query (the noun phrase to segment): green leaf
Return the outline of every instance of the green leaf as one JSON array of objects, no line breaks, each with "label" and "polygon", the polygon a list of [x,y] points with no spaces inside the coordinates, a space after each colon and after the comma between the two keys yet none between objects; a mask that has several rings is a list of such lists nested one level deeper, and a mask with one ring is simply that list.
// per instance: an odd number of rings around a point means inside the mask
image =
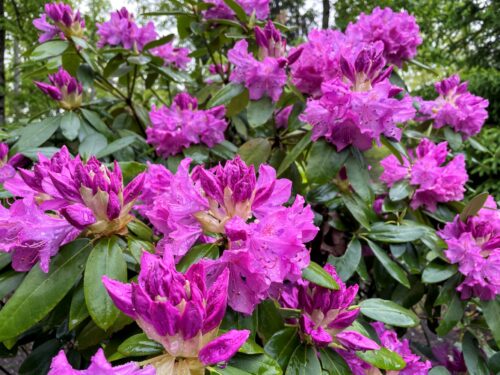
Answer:
[{"label": "green leaf", "polygon": [[207,108],[211,108],[217,106],[229,103],[233,98],[241,94],[245,89],[244,85],[231,83],[222,88],[216,93],[212,97],[207,104]]},{"label": "green leaf", "polygon": [[58,352],[61,347],[60,342],[56,339],[51,339],[44,342],[41,345],[34,347],[22,364],[19,370],[18,375],[35,375],[46,374],[49,370],[52,359]]},{"label": "green leaf", "polygon": [[113,136],[113,133],[108,127],[101,119],[99,115],[96,112],[82,108],[80,110],[83,116],[87,122],[95,128],[98,132],[107,137],[109,137]]},{"label": "green leaf", "polygon": [[68,326],[69,324],[69,330],[72,330],[85,320],[89,315],[89,313],[85,301],[83,283],[81,283],[75,291],[72,297],[70,308]]},{"label": "green leaf", "polygon": [[204,244],[197,245],[190,249],[183,257],[176,267],[179,272],[186,272],[191,265],[195,263],[204,258],[216,259],[219,255],[219,249],[217,243],[208,243]]},{"label": "green leaf", "polygon": [[262,354],[265,352],[263,348],[250,338],[250,339],[246,341],[238,351],[239,352],[241,353],[253,355],[258,354]]},{"label": "green leaf", "polygon": [[394,302],[377,298],[372,298],[363,301],[360,303],[361,313],[366,316],[374,320],[398,327],[413,327],[419,325],[419,318],[411,311],[402,307]]},{"label": "green leaf", "polygon": [[361,244],[357,238],[353,238],[347,247],[346,251],[343,255],[339,257],[331,256],[328,257],[328,263],[334,265],[337,272],[342,281],[346,281],[353,275],[357,268],[361,259]]},{"label": "green leaf", "polygon": [[362,199],[367,202],[373,202],[373,193],[370,187],[371,184],[370,177],[367,166],[362,159],[362,155],[358,152],[359,155],[354,154],[346,159],[345,165],[347,173],[349,183]]},{"label": "green leaf", "polygon": [[63,136],[67,139],[71,141],[75,140],[77,138],[80,127],[80,120],[77,114],[71,111],[67,111],[61,118],[60,126]]},{"label": "green leaf", "polygon": [[486,321],[496,342],[498,347],[500,347],[500,302],[497,298],[496,300],[486,301],[481,301],[480,305],[483,311],[483,314]]},{"label": "green leaf", "polygon": [[244,9],[234,0],[224,0],[224,2],[236,15],[239,20],[243,22],[246,22],[248,18],[246,13]]},{"label": "green leaf", "polygon": [[38,122],[32,123],[23,128],[20,138],[14,147],[16,151],[22,151],[40,146],[48,140],[56,131],[59,127],[60,123],[60,117],[51,117]]},{"label": "green leaf", "polygon": [[440,322],[438,327],[437,327],[436,331],[439,336],[443,337],[454,328],[461,319],[464,313],[464,302],[460,300],[457,294],[455,293],[452,300]]},{"label": "green leaf", "polygon": [[358,351],[356,353],[357,356],[366,362],[371,364],[379,369],[397,371],[404,369],[406,365],[406,363],[400,355],[383,347],[380,350]]},{"label": "green leaf", "polygon": [[119,310],[115,307],[102,282],[102,276],[105,275],[112,279],[125,282],[127,279],[127,266],[123,256],[121,248],[118,243],[118,238],[114,236],[107,238],[103,238],[96,243],[87,261],[84,277],[84,290],[86,305],[91,316],[96,325],[105,331],[113,325],[119,314]]},{"label": "green leaf", "polygon": [[375,223],[372,225],[368,236],[372,239],[376,241],[388,243],[405,243],[421,239],[427,234],[428,230],[426,227],[412,221],[407,220],[402,225],[397,225],[381,222]]},{"label": "green leaf", "polygon": [[366,240],[369,246],[378,260],[379,260],[383,267],[386,269],[390,276],[400,283],[410,289],[410,284],[407,276],[404,270],[395,262],[389,257],[386,251],[381,248],[376,244],[372,241]]},{"label": "green leaf", "polygon": [[123,355],[129,357],[152,356],[161,354],[164,350],[162,345],[154,341],[149,339],[144,333],[140,333],[135,335],[128,338],[122,343],[118,347],[117,351]]},{"label": "green leaf", "polygon": [[134,178],[147,169],[147,165],[134,161],[131,161],[127,162],[119,162],[119,165],[122,172],[124,183],[125,184],[127,184],[134,179]]},{"label": "green leaf", "polygon": [[165,36],[148,43],[144,46],[143,51],[147,51],[151,49],[156,47],[161,46],[168,43],[173,40],[173,38],[176,36],[173,34],[169,34]]},{"label": "green leaf", "polygon": [[282,371],[279,365],[276,361],[266,354],[254,355],[247,355],[239,353],[234,357],[233,357],[229,363],[229,365],[236,368],[247,372],[251,374],[274,375],[282,375]]},{"label": "green leaf", "polygon": [[489,357],[488,362],[488,367],[493,373],[498,375],[500,372],[500,352],[498,352]]},{"label": "green leaf", "polygon": [[129,230],[139,238],[139,239],[147,241],[152,241],[153,239],[153,232],[151,228],[136,218],[130,222],[127,226]]},{"label": "green leaf", "polygon": [[268,299],[260,303],[257,308],[257,332],[264,342],[265,343],[277,332],[284,328],[284,324],[283,319],[278,308],[276,304],[273,300]]},{"label": "green leaf", "polygon": [[261,164],[266,162],[270,154],[271,150],[271,144],[267,139],[263,138],[253,138],[245,143],[239,148],[238,153],[247,165],[253,165],[257,169]]},{"label": "green leaf", "polygon": [[269,355],[276,360],[282,369],[286,369],[286,368],[291,357],[296,348],[300,345],[300,339],[298,335],[298,330],[294,327],[287,327],[275,333],[269,340],[266,344],[264,348],[265,352]]},{"label": "green leaf", "polygon": [[248,90],[244,90],[243,92],[233,98],[232,99],[226,107],[226,117],[231,117],[235,116],[244,110],[247,106],[249,102],[249,94]]},{"label": "green leaf", "polygon": [[484,205],[489,195],[486,191],[483,193],[479,194],[472,198],[469,202],[464,208],[460,214],[460,219],[464,222],[466,221],[468,217],[475,216]]},{"label": "green leaf", "polygon": [[398,201],[402,200],[406,198],[412,194],[413,190],[413,188],[412,188],[407,180],[402,180],[397,182],[390,188],[389,193],[389,198],[393,201]]},{"label": "green leaf", "polygon": [[454,131],[449,127],[447,125],[444,129],[444,134],[445,138],[450,146],[452,150],[457,150],[461,147],[463,142],[461,134]]},{"label": "green leaf", "polygon": [[256,128],[264,124],[270,119],[274,112],[275,106],[271,99],[267,96],[257,101],[250,101],[250,102],[247,108],[247,119],[249,124],[251,128]]},{"label": "green leaf", "polygon": [[371,228],[370,227],[370,223],[369,208],[365,202],[355,194],[350,194],[346,193],[341,196],[343,202],[349,211],[353,216],[361,225],[367,229]]},{"label": "green leaf", "polygon": [[332,350],[328,348],[323,348],[325,349],[320,349],[320,359],[322,366],[323,371],[330,375],[348,375],[352,374],[351,370],[343,358],[339,354]]},{"label": "green leaf", "polygon": [[33,267],[17,290],[0,312],[0,341],[4,341],[15,337],[27,330],[44,318],[66,295],[80,276],[90,250],[88,240],[77,240],[61,248],[59,254],[51,261],[50,270],[46,275],[37,265]]},{"label": "green leaf", "polygon": [[0,253],[0,270],[4,268],[6,266],[11,263],[11,255],[8,253]]},{"label": "green leaf", "polygon": [[338,290],[339,286],[330,274],[326,271],[318,264],[312,261],[311,261],[308,267],[302,271],[302,277],[307,280],[317,285],[333,290]]},{"label": "green leaf", "polygon": [[307,147],[311,142],[311,131],[308,131],[294,147],[288,152],[278,168],[277,176],[282,175],[288,168],[298,157]]},{"label": "green leaf", "polygon": [[425,283],[438,283],[448,279],[452,276],[457,273],[457,268],[455,265],[432,263],[430,263],[424,270],[422,274],[422,281]]},{"label": "green leaf", "polygon": [[302,344],[296,348],[291,357],[286,370],[286,375],[304,375],[321,374],[322,372],[320,363],[315,348],[306,344]]},{"label": "green leaf", "polygon": [[430,370],[428,375],[450,375],[450,372],[446,369],[447,368],[442,366],[438,366],[436,367],[435,367]]},{"label": "green leaf", "polygon": [[134,136],[125,136],[127,137],[120,138],[112,142],[105,148],[97,153],[96,156],[98,158],[102,158],[109,155],[121,150],[127,147],[133,143],[134,143],[137,138]]},{"label": "green leaf", "polygon": [[20,285],[24,278],[26,274],[18,272],[12,270],[7,271],[7,272],[0,274],[0,301],[6,296],[13,291]]},{"label": "green leaf", "polygon": [[195,164],[203,164],[209,162],[209,150],[207,147],[200,145],[193,145],[183,150],[183,153],[186,158],[190,158]]},{"label": "green leaf", "polygon": [[128,245],[127,249],[134,259],[136,263],[140,265],[143,252],[143,251],[147,251],[151,253],[154,253],[155,248],[153,243],[129,237],[128,240]]},{"label": "green leaf", "polygon": [[462,350],[464,357],[466,366],[468,370],[471,375],[488,375],[491,373],[488,369],[484,358],[481,351],[477,339],[469,332],[465,332],[462,343]]},{"label": "green leaf", "polygon": [[337,153],[333,146],[323,140],[319,140],[312,145],[306,168],[306,174],[309,182],[322,184],[330,181],[337,175],[347,158],[349,154],[346,150],[339,153]]},{"label": "green leaf", "polygon": [[140,55],[136,56],[129,56],[127,59],[127,60],[130,64],[137,65],[144,65],[148,64],[151,60],[152,59],[148,56]]},{"label": "green leaf", "polygon": [[89,135],[83,139],[79,146],[79,153],[86,159],[96,155],[107,147],[108,143],[106,137],[99,133],[95,133]]},{"label": "green leaf", "polygon": [[31,58],[36,61],[41,60],[46,60],[51,57],[58,56],[65,52],[69,45],[67,41],[56,40],[52,40],[44,43],[38,46],[33,50],[31,54]]}]

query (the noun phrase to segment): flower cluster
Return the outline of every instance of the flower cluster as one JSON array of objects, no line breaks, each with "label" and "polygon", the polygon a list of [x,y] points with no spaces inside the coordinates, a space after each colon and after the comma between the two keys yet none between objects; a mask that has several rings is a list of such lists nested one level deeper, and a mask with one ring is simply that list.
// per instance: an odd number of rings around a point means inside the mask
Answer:
[{"label": "flower cluster", "polygon": [[124,284],[103,276],[103,283],[116,306],[127,315],[134,319],[148,337],[162,344],[167,354],[152,361],[156,368],[172,369],[164,374],[179,374],[183,367],[200,371],[204,366],[226,361],[233,356],[249,337],[249,330],[231,330],[219,336],[219,327],[224,316],[227,302],[228,270],[223,271],[216,280],[208,283],[207,272],[203,264],[195,264],[184,274],[177,272],[171,255],[166,253],[163,259],[144,251],[141,261],[141,270],[136,283]]},{"label": "flower cluster", "polygon": [[160,245],[164,252],[169,252],[178,258],[182,257],[197,240],[214,241],[209,235],[217,237],[224,236],[229,240],[229,249],[215,262],[208,261],[210,277],[215,277],[227,267],[230,271],[229,304],[234,310],[250,313],[258,302],[265,299],[273,283],[282,283],[285,279],[294,280],[300,277],[302,269],[309,265],[309,254],[304,244],[314,238],[317,229],[313,224],[313,214],[309,206],[304,206],[303,198],[298,196],[291,207],[282,206],[289,200],[291,192],[291,181],[277,178],[275,170],[267,165],[261,165],[258,179],[253,168],[237,158],[208,170],[199,165],[189,174],[189,158],[182,161],[176,174],[172,175],[162,168],[150,168],[146,181],[161,175],[164,183],[156,185],[142,194],[140,210],[151,222],[158,231],[165,235]]},{"label": "flower cluster", "polygon": [[70,6],[61,2],[59,3],[55,2],[51,3],[45,4],[45,13],[41,14],[39,18],[34,20],[33,24],[38,30],[42,32],[39,38],[39,42],[42,43],[53,39],[57,36],[62,39],[66,39],[66,37],[82,37],[85,23],[78,10],[76,14]]},{"label": "flower cluster", "polygon": [[246,86],[249,91],[250,99],[257,100],[267,95],[275,102],[279,99],[287,80],[286,70],[285,69],[288,64],[293,64],[300,56],[302,49],[296,49],[286,57],[286,42],[281,35],[272,22],[268,22],[263,30],[258,27],[255,28],[255,34],[259,50],[259,61],[248,51],[248,42],[245,40],[238,41],[235,45],[228,53],[228,61],[234,65],[234,69],[231,74],[230,79],[233,82],[240,83]]},{"label": "flower cluster", "polygon": [[413,152],[409,154],[409,159],[403,156],[402,163],[396,156],[391,155],[380,161],[384,171],[380,177],[381,181],[385,182],[390,187],[400,181],[406,180],[415,189],[410,206],[415,209],[422,206],[431,211],[435,211],[437,203],[441,203],[453,201],[459,201],[463,199],[465,189],[464,185],[468,179],[468,177],[465,167],[465,161],[464,156],[460,154],[455,157],[445,165],[447,154],[447,142],[443,142],[436,145],[427,139],[423,139]]},{"label": "flower cluster", "polygon": [[137,51],[142,51],[143,47],[148,43],[155,40],[157,36],[154,23],[150,21],[145,26],[141,27],[136,24],[133,14],[124,7],[112,13],[111,12],[110,20],[101,24],[97,24],[98,31],[97,32],[100,38],[98,42],[98,47],[102,48],[107,45],[112,46],[121,46],[126,49]]},{"label": "flower cluster", "polygon": [[188,56],[190,52],[187,48],[178,47],[174,47],[172,41],[161,46],[155,48],[151,50],[152,54],[161,58],[164,60],[164,65],[167,66],[172,65],[179,69],[186,69],[187,65],[192,59]]},{"label": "flower cluster", "polygon": [[384,57],[390,63],[401,67],[404,60],[409,60],[416,56],[418,46],[422,43],[422,39],[419,34],[419,27],[414,17],[405,11],[395,12],[390,8],[381,9],[377,7],[368,15],[362,13],[356,23],[350,23],[346,30],[346,36],[350,39],[352,43],[368,43],[380,41],[384,43]]},{"label": "flower cluster", "polygon": [[[138,176],[124,188],[120,166],[116,163],[112,172],[93,157],[87,163],[83,163],[79,157],[73,158],[65,146],[50,159],[41,154],[32,171],[18,168],[18,175],[4,183],[4,187],[15,196],[24,198],[15,202],[8,210],[4,208],[2,216],[8,221],[17,222],[16,226],[6,228],[1,237],[8,245],[6,251],[11,250],[22,255],[24,265],[16,268],[29,269],[39,259],[42,270],[47,272],[50,257],[57,253],[58,248],[76,237],[82,230],[86,235],[103,236],[126,232],[128,224],[132,218],[130,211],[141,190],[144,179],[144,173]],[[33,231],[33,227],[41,228],[39,231]],[[48,216],[44,211],[51,212]]]},{"label": "flower cluster", "polygon": [[60,67],[58,71],[48,77],[51,84],[49,84],[42,82],[35,82],[35,85],[45,94],[57,102],[61,108],[69,110],[81,107],[83,88],[81,84],[75,77],[70,75],[67,71]]},{"label": "flower cluster", "polygon": [[405,95],[402,100],[394,97],[402,91],[387,80],[392,68],[385,69],[385,60],[383,56],[383,45],[380,41],[365,46],[356,53],[345,54],[341,53],[339,57],[340,77],[321,83],[321,96],[316,99],[310,99],[304,112],[300,118],[304,121],[313,125],[312,139],[316,140],[321,137],[325,137],[328,141],[335,145],[338,152],[351,144],[362,150],[369,149],[372,145],[373,140],[379,141],[381,135],[397,140],[401,139],[401,130],[396,125],[413,118],[415,114],[411,98]]},{"label": "flower cluster", "polygon": [[434,364],[443,366],[453,375],[462,375],[467,373],[467,369],[463,353],[459,349],[452,345],[446,342],[444,342],[432,347],[432,353],[436,360]]},{"label": "flower cluster", "polygon": [[150,115],[152,126],[147,129],[147,141],[154,146],[158,154],[164,157],[176,154],[193,144],[203,143],[211,147],[224,141],[224,133],[228,124],[224,118],[225,110],[225,106],[219,106],[204,110],[198,109],[198,104],[197,99],[186,93],[176,95],[170,108],[165,106],[157,108],[154,105]]},{"label": "flower cluster", "polygon": [[96,354],[92,357],[90,366],[85,370],[75,370],[68,361],[67,357],[63,350],[60,351],[57,356],[53,358],[48,375],[97,375],[95,374],[104,375],[156,375],[157,373],[154,367],[150,365],[146,366],[141,370],[137,363],[131,362],[121,365],[113,367],[107,360],[102,349],[99,349]]},{"label": "flower cluster", "polygon": [[445,254],[452,264],[458,264],[459,270],[466,278],[456,289],[461,292],[461,298],[466,299],[476,296],[483,300],[493,300],[500,292],[500,212],[493,198],[489,196],[484,206],[475,216],[469,217],[463,222],[458,215],[453,222],[447,224],[438,234],[444,239],[448,246]]},{"label": "flower cluster", "polygon": [[9,149],[8,145],[4,143],[0,143],[0,184],[1,184],[15,176],[16,168],[22,165],[26,159],[22,154],[16,154],[9,158]]},{"label": "flower cluster", "polygon": [[305,280],[299,280],[293,285],[287,287],[280,293],[279,300],[283,307],[302,310],[298,323],[304,340],[310,342],[319,347],[331,346],[340,352],[363,350],[376,350],[381,348],[376,342],[349,328],[359,314],[359,308],[352,305],[359,289],[358,285],[346,286],[338,276],[335,269],[332,265],[327,264],[324,268],[335,280],[339,286],[339,290],[331,290],[314,284]]},{"label": "flower cluster", "polygon": [[488,106],[488,100],[481,98],[470,93],[467,88],[468,82],[460,82],[459,75],[452,75],[452,76],[436,83],[435,88],[439,96],[435,100],[429,101],[420,101],[421,106],[420,111],[424,116],[423,120],[430,118],[434,120],[433,125],[436,129],[447,125],[451,127],[455,132],[463,134],[464,139],[479,133],[488,116],[486,109]]},{"label": "flower cluster", "polygon": [[[257,19],[262,20],[267,19],[270,13],[269,0],[235,0],[236,3],[241,6],[247,15],[250,16],[254,14]],[[203,16],[207,19],[235,19],[235,14],[226,4],[223,0],[204,0],[205,3],[213,5],[212,7],[207,10],[203,12]]]}]

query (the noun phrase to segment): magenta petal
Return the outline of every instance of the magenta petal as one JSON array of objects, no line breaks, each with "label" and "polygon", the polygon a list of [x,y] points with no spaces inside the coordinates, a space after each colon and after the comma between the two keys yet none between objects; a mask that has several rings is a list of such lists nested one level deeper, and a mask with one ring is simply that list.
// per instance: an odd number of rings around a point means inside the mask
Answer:
[{"label": "magenta petal", "polygon": [[95,223],[96,219],[91,209],[90,209],[83,205],[79,204],[75,204],[64,208],[60,211],[64,218],[72,225],[77,228],[82,230],[86,228],[86,227]]},{"label": "magenta petal", "polygon": [[199,353],[199,360],[205,365],[210,365],[228,361],[239,349],[246,341],[250,334],[250,330],[230,330],[204,346]]},{"label": "magenta petal", "polygon": [[127,204],[133,201],[138,198],[138,196],[142,193],[142,189],[144,185],[144,181],[146,176],[143,172],[141,174],[135,177],[126,187],[124,191],[124,204]]},{"label": "magenta petal", "polygon": [[207,315],[204,322],[203,333],[208,332],[219,326],[225,314],[227,302],[227,293],[229,277],[229,270],[226,268],[219,276],[211,287],[208,292],[206,311]]},{"label": "magenta petal", "polygon": [[349,349],[354,350],[377,350],[381,347],[374,341],[368,338],[357,332],[353,331],[344,331],[337,334],[336,335],[337,340],[344,346]]},{"label": "magenta petal", "polygon": [[109,295],[113,301],[117,308],[130,317],[135,318],[136,316],[135,310],[132,303],[132,288],[131,284],[125,284],[121,282],[111,279],[106,276],[102,276],[102,281]]}]

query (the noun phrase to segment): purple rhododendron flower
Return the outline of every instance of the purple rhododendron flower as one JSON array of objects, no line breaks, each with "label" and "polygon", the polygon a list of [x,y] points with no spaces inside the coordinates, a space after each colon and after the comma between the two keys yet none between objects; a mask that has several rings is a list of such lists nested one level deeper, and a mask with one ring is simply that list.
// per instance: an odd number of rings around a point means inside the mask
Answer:
[{"label": "purple rhododendron flower", "polygon": [[418,46],[422,43],[422,39],[419,34],[419,27],[413,16],[408,14],[406,11],[396,12],[389,8],[380,9],[378,6],[368,15],[362,13],[356,23],[350,23],[346,30],[346,37],[351,40],[353,44],[382,41],[384,46],[383,51],[385,59],[390,63],[401,67],[404,60],[412,59],[416,55]]},{"label": "purple rhododendron flower", "polygon": [[80,234],[80,230],[75,228],[61,217],[54,214],[49,215],[39,208],[32,198],[27,198],[15,201],[8,209],[0,205],[0,251],[6,252],[12,254],[12,266],[16,271],[21,272],[29,271],[37,262],[40,262],[40,267],[44,272],[48,272],[51,257],[57,254],[61,246],[72,241]]},{"label": "purple rhododendron flower", "polygon": [[41,14],[39,18],[34,20],[33,24],[37,30],[43,31],[39,38],[39,42],[42,43],[53,39],[57,36],[61,39],[73,36],[82,38],[85,23],[79,12],[74,13],[74,12],[70,5],[60,2],[51,3],[45,4],[45,13]]},{"label": "purple rhododendron flower", "polygon": [[225,107],[221,105],[205,110],[198,109],[198,104],[197,99],[186,93],[181,93],[175,97],[171,107],[164,106],[159,108],[153,107],[150,115],[152,126],[146,130],[147,136],[147,142],[154,146],[158,154],[164,157],[177,154],[186,148],[193,144],[203,143],[211,147],[224,141],[224,133],[229,123],[224,119],[225,111]]},{"label": "purple rhododendron flower", "polygon": [[14,177],[16,173],[16,168],[22,165],[27,159],[21,154],[16,154],[10,158],[8,154],[9,152],[9,146],[4,143],[0,143],[0,184],[5,182],[10,179]]},{"label": "purple rhododendron flower", "polygon": [[461,375],[467,373],[467,369],[463,353],[457,348],[446,342],[445,342],[432,346],[432,353],[436,360],[436,361],[432,363],[436,366],[443,366],[453,375]]},{"label": "purple rhododendron flower", "polygon": [[[236,3],[241,6],[247,15],[250,16],[255,12],[256,19],[263,20],[268,18],[270,11],[269,0],[235,0]],[[235,13],[227,6],[223,0],[204,0],[205,3],[209,4],[213,4],[213,6],[207,10],[203,12],[203,16],[207,19],[235,19]]]},{"label": "purple rhododendron flower", "polygon": [[187,48],[174,47],[172,42],[163,45],[155,48],[151,50],[152,54],[161,58],[165,61],[164,65],[166,66],[173,65],[179,69],[186,69],[187,65],[192,59],[188,56],[190,52]]},{"label": "purple rhododendron flower", "polygon": [[45,94],[59,103],[60,107],[69,110],[81,107],[83,88],[81,84],[75,77],[73,77],[66,71],[61,66],[57,72],[48,76],[50,84],[34,81],[35,85]]},{"label": "purple rhododendron flower", "polygon": [[334,343],[333,349],[338,351],[349,350],[377,350],[381,347],[377,343],[355,331],[347,329],[354,321],[359,313],[359,307],[351,307],[359,288],[358,285],[346,286],[338,276],[335,269],[332,265],[327,264],[324,268],[336,281],[339,286],[339,290],[331,290],[314,284],[306,280],[299,280],[293,285],[285,287],[281,292],[279,298],[282,307],[301,310],[301,315],[298,322],[303,336],[307,340],[311,340],[316,346],[323,347],[328,346]]},{"label": "purple rhododendron flower", "polygon": [[124,7],[110,14],[110,20],[101,24],[97,23],[98,33],[100,37],[97,47],[102,48],[107,45],[112,46],[121,46],[126,49],[142,52],[143,47],[157,38],[157,34],[155,28],[154,23],[150,21],[145,26],[141,27],[137,25],[133,14]]},{"label": "purple rhododendron flower", "polygon": [[280,97],[287,80],[285,69],[287,61],[285,58],[279,58],[267,57],[260,61],[255,59],[248,51],[248,42],[245,40],[240,40],[235,45],[228,53],[228,60],[234,65],[234,69],[231,74],[230,79],[233,82],[240,83],[248,87],[251,100],[258,100],[266,95],[276,102]]},{"label": "purple rhododendron flower", "polygon": [[459,75],[454,75],[441,81],[434,85],[440,97],[432,101],[420,101],[421,106],[420,111],[424,116],[423,119],[434,119],[434,128],[440,128],[447,125],[451,127],[454,131],[462,134],[465,139],[479,133],[488,116],[486,109],[489,104],[488,100],[470,93],[467,88],[468,82],[460,82]]},{"label": "purple rhododendron flower", "polygon": [[289,105],[279,110],[279,111],[275,116],[275,122],[276,128],[280,129],[282,128],[286,128],[288,127],[289,117],[293,109],[293,105]]},{"label": "purple rhododendron flower", "polygon": [[396,124],[412,119],[415,113],[410,97],[406,96],[400,100],[394,97],[402,91],[388,81],[391,69],[384,69],[385,61],[382,55],[383,45],[379,42],[365,47],[358,52],[350,56],[340,55],[339,62],[343,78],[324,82],[321,86],[322,96],[317,99],[310,99],[305,110],[300,119],[313,125],[312,139],[316,140],[323,137],[336,146],[338,152],[351,144],[363,151],[370,148],[373,140],[379,141],[381,135],[398,140],[401,136],[401,131]]},{"label": "purple rhododendron flower", "polygon": [[42,209],[47,210],[57,211],[74,227],[89,234],[100,235],[107,235],[126,232],[126,226],[132,218],[130,211],[141,191],[144,179],[144,173],[139,175],[124,188],[120,166],[116,161],[112,172],[94,157],[83,163],[79,156],[73,158],[65,146],[50,159],[39,153],[39,160],[32,170],[19,169],[19,177],[11,179],[4,184],[5,188],[16,196],[25,197],[34,196]]},{"label": "purple rhododendron flower", "polygon": [[414,151],[410,153],[410,161],[403,156],[403,164],[393,155],[388,156],[381,161],[384,171],[379,178],[391,188],[397,181],[408,180],[409,184],[416,189],[411,201],[411,207],[414,209],[423,206],[432,212],[436,210],[436,204],[453,201],[459,201],[463,199],[465,189],[464,185],[468,179],[468,177],[465,167],[465,161],[464,156],[460,154],[455,157],[445,165],[447,154],[447,142],[443,142],[436,145],[427,139],[423,139]]},{"label": "purple rhododendron flower", "polygon": [[229,270],[223,272],[210,285],[207,281],[205,266],[200,263],[192,265],[185,274],[177,272],[171,254],[165,254],[163,259],[147,252],[143,252],[140,271],[137,283],[125,284],[103,276],[103,283],[116,306],[127,315],[135,320],[149,338],[162,344],[168,354],[173,358],[199,358],[204,365],[208,365],[229,360],[247,339],[250,331],[230,331],[219,337],[218,330],[224,316],[227,304],[227,294]]},{"label": "purple rhododendron flower", "polygon": [[91,363],[87,370],[75,370],[68,361],[65,353],[62,349],[55,358],[53,358],[48,375],[156,375],[156,370],[152,365],[145,366],[142,370],[137,363],[131,362],[113,367],[107,360],[102,349],[99,349],[91,359]]},{"label": "purple rhododendron flower", "polygon": [[489,196],[483,208],[475,216],[469,217],[464,223],[457,214],[453,222],[447,224],[438,234],[444,239],[448,246],[445,254],[452,264],[458,264],[459,270],[466,278],[457,289],[461,294],[462,299],[467,299],[476,296],[483,300],[493,300],[500,292],[500,212],[493,198]]}]

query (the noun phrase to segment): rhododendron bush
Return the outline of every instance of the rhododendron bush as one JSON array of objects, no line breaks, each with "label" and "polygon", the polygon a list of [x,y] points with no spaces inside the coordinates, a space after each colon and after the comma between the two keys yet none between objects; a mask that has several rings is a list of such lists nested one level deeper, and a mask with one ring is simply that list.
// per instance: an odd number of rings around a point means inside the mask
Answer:
[{"label": "rhododendron bush", "polygon": [[[500,372],[500,212],[492,196],[476,193],[468,186],[467,159],[461,146],[479,133],[487,118],[488,101],[471,93],[459,76],[436,77],[434,101],[412,96],[401,77],[427,66],[414,60],[423,41],[413,15],[377,8],[342,30],[311,30],[305,41],[292,45],[286,39],[287,27],[270,19],[269,0],[179,0],[177,12],[134,15],[124,7],[109,14],[89,32],[85,14],[63,3],[50,3],[33,23],[41,36],[30,57],[39,70],[32,87],[47,95],[47,112],[31,115],[29,123],[8,133],[0,147],[0,299],[0,355],[14,355],[19,347],[32,343],[20,373],[41,374],[227,374],[487,374]],[[165,31],[154,24],[159,17],[171,17],[178,29]]]}]

